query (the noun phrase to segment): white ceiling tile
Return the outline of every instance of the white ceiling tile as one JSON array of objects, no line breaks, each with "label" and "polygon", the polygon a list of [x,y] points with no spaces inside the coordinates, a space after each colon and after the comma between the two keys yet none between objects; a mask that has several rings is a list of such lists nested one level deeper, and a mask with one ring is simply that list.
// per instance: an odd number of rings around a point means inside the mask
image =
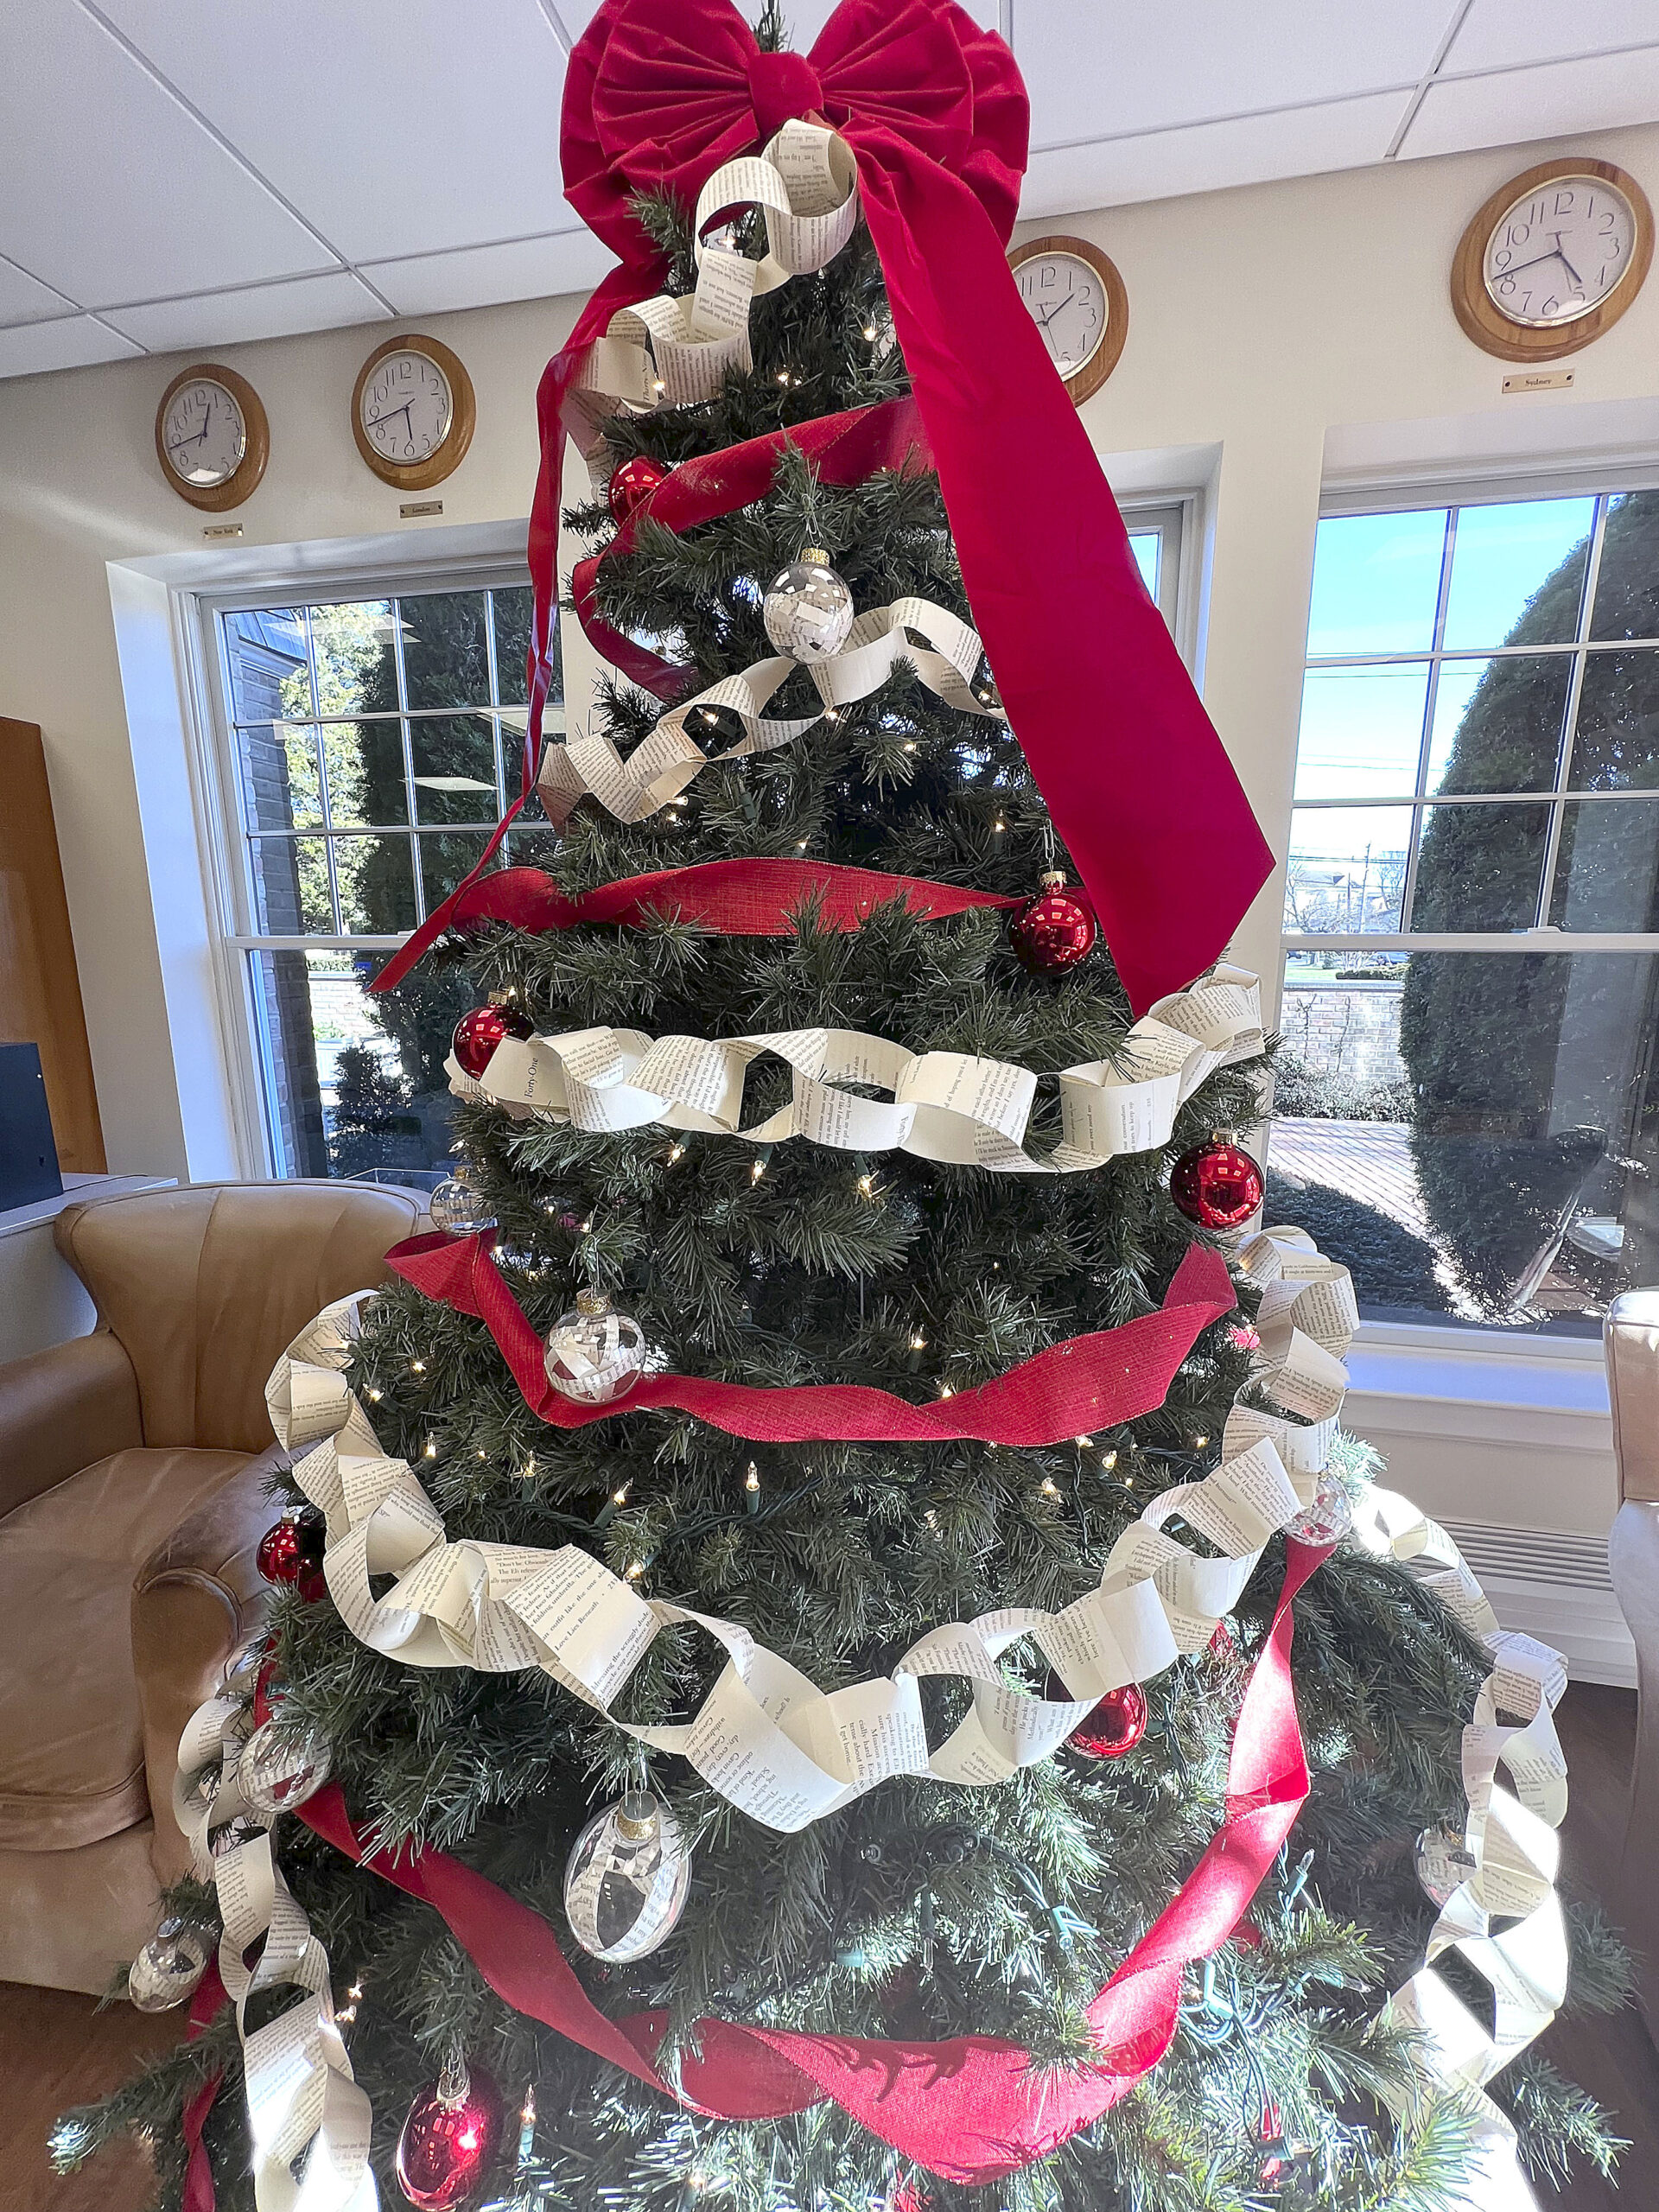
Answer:
[{"label": "white ceiling tile", "polygon": [[[802,53],[809,52],[836,5],[838,0],[784,0],[784,14],[791,49]],[[961,0],[966,10],[983,29],[996,30],[999,19],[998,0]],[[561,15],[568,23],[572,11],[581,14],[584,26],[595,10],[586,3],[573,11],[568,10],[561,0]],[[754,8],[745,8],[746,16],[753,20],[760,12]],[[1049,0],[1039,0],[1039,4],[1047,5]]]},{"label": "white ceiling tile", "polygon": [[1457,33],[1442,67],[1442,73],[1460,73],[1530,62],[1580,56],[1608,49],[1653,41],[1659,20],[1656,0],[1574,0],[1569,8],[1558,0],[1474,0]]},{"label": "white ceiling tile", "polygon": [[614,266],[614,256],[585,227],[553,236],[365,265],[364,272],[401,315],[431,314],[589,289]]},{"label": "white ceiling tile", "polygon": [[0,326],[9,326],[63,316],[76,305],[6,259],[0,257]]},{"label": "white ceiling tile", "polygon": [[0,248],[49,283],[90,307],[314,270],[327,258],[313,238],[73,0],[0,0],[7,49],[0,98]]},{"label": "white ceiling tile", "polygon": [[369,289],[349,272],[335,273],[190,298],[161,301],[107,311],[107,320],[148,351],[159,352],[238,343],[386,318],[389,313]]},{"label": "white ceiling tile", "polygon": [[105,327],[92,316],[84,315],[22,325],[14,328],[0,330],[0,379],[70,368],[138,355],[143,349]]},{"label": "white ceiling tile", "polygon": [[1235,0],[1186,0],[1186,4],[1158,8],[1118,0],[1042,0],[1014,10],[1014,47],[1032,97],[1033,146],[1047,147],[1351,96],[1415,82],[1428,68],[1454,13],[1453,0],[1392,0],[1384,7],[1358,7],[1351,0],[1260,0],[1246,8]]},{"label": "white ceiling tile", "polygon": [[1396,92],[1264,116],[1249,117],[1038,153],[1028,168],[1020,210],[1021,220],[1365,165],[1382,161],[1405,113],[1410,94]]},{"label": "white ceiling tile", "polygon": [[357,263],[551,231],[571,219],[559,177],[558,121],[563,80],[564,51],[537,0],[488,0],[488,5],[461,10],[454,0],[403,0],[391,11],[378,0],[286,0],[284,6],[225,5],[225,0],[98,0],[111,19],[347,260]]},{"label": "white ceiling tile", "polygon": [[1659,44],[1638,51],[1558,62],[1485,76],[1434,82],[1427,91],[1400,149],[1402,157],[1433,156],[1461,149],[1524,142],[1659,119]]}]

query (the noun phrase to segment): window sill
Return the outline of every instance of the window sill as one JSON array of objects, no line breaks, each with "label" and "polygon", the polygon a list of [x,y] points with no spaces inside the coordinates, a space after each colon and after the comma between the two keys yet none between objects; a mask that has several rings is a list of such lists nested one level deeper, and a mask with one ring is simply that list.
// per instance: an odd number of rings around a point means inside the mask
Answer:
[{"label": "window sill", "polygon": [[1454,1332],[1396,1324],[1363,1323],[1349,1355],[1349,1421],[1362,1433],[1381,1432],[1610,1452],[1611,1417],[1599,1340],[1515,1337],[1498,1332]]}]

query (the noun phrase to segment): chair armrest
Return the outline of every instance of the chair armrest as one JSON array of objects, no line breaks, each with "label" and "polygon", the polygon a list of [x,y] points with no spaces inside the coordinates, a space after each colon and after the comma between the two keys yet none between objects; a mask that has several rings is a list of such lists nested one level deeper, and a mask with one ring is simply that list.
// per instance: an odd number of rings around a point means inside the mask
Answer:
[{"label": "chair armrest", "polygon": [[189,1867],[188,1847],[173,1816],[172,1796],[180,1737],[193,1712],[215,1688],[226,1658],[257,1629],[270,1591],[256,1568],[257,1545],[275,1516],[265,1486],[270,1473],[289,1465],[289,1455],[275,1445],[239,1468],[144,1561],[134,1582],[131,1602],[131,1648],[142,1717],[148,1791],[154,1825],[150,1857],[163,1886],[179,1878]]},{"label": "chair armrest", "polygon": [[112,1332],[99,1330],[0,1366],[0,1515],[3,1515],[107,1455],[143,1444],[137,1381],[128,1355]]}]

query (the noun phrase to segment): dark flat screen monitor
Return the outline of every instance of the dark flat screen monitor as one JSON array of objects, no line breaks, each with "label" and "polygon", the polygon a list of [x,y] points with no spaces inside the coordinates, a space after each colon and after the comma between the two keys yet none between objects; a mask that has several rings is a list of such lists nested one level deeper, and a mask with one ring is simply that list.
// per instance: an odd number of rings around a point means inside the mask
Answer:
[{"label": "dark flat screen monitor", "polygon": [[62,1194],[63,1186],[46,1095],[38,1046],[31,1043],[0,1044],[0,1212]]}]

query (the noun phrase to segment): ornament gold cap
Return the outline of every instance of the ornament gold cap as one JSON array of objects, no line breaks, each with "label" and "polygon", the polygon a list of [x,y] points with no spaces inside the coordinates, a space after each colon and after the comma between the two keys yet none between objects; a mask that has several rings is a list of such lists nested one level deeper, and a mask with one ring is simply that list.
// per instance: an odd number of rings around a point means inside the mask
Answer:
[{"label": "ornament gold cap", "polygon": [[453,2050],[446,2059],[437,2083],[436,2093],[439,2101],[447,2107],[455,2108],[466,2102],[471,2093],[470,2074],[464,2055]]},{"label": "ornament gold cap", "polygon": [[1039,877],[1039,887],[1046,890],[1066,886],[1067,879],[1064,870],[1052,869],[1042,873]]},{"label": "ornament gold cap", "polygon": [[829,567],[830,556],[827,550],[817,546],[810,546],[803,549],[800,557],[802,563]]},{"label": "ornament gold cap", "polygon": [[620,1801],[616,1817],[617,1831],[622,1838],[631,1842],[645,1842],[656,1834],[658,1826],[658,1802],[649,1791],[630,1791]]},{"label": "ornament gold cap", "polygon": [[576,1311],[585,1317],[597,1317],[610,1311],[610,1300],[607,1294],[601,1290],[592,1288],[584,1288],[576,1294]]}]

